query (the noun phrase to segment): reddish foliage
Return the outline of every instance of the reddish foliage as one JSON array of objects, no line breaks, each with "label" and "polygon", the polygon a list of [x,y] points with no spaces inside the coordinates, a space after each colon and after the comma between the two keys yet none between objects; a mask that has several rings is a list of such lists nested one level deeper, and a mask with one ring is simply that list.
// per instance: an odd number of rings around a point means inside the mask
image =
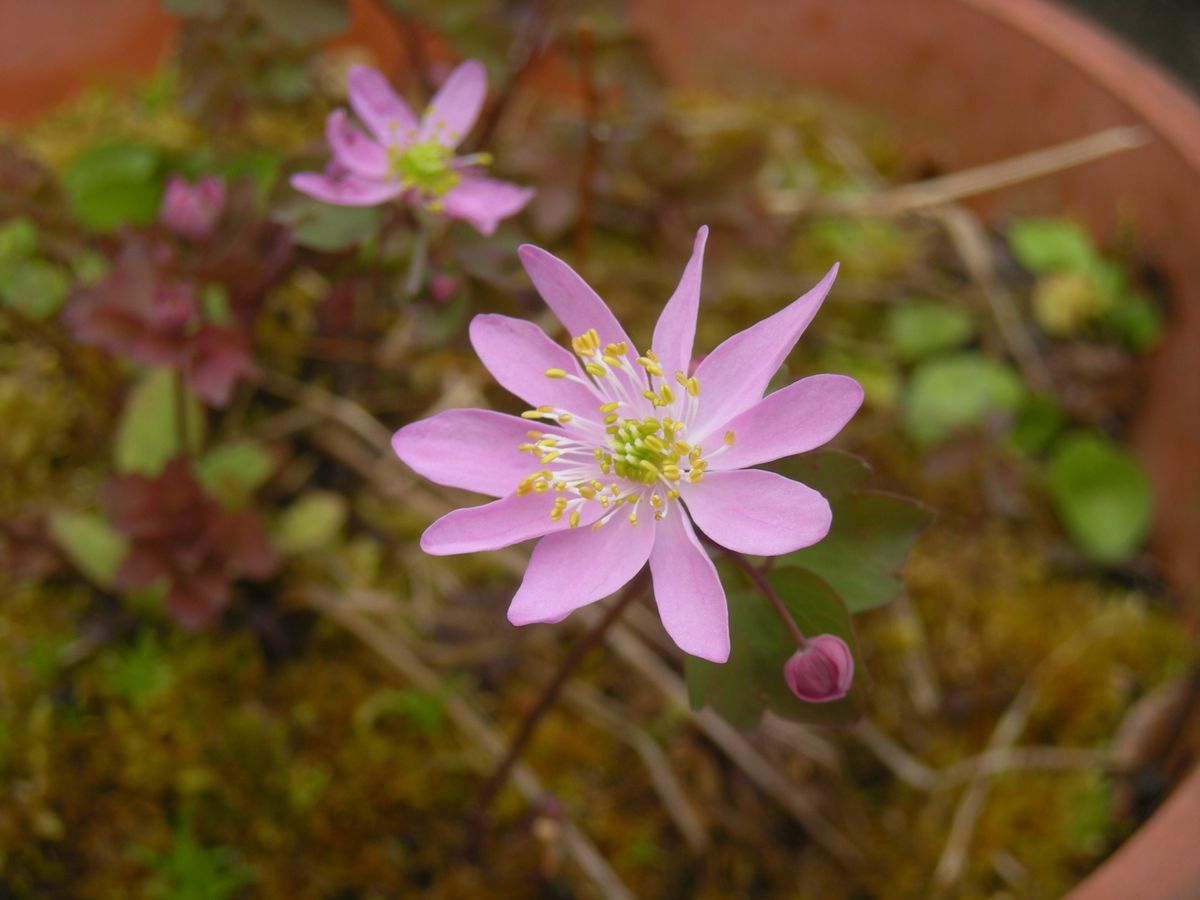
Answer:
[{"label": "reddish foliage", "polygon": [[280,559],[268,539],[258,515],[253,511],[226,512],[197,482],[184,459],[176,457],[158,476],[126,475],[109,482],[102,495],[105,509],[114,526],[130,539],[130,548],[117,573],[117,584],[124,589],[148,588],[163,579],[167,580],[167,610],[185,628],[196,630],[209,626],[229,602],[232,582],[239,578],[264,579],[275,573]]},{"label": "reddish foliage", "polygon": [[252,378],[256,372],[243,335],[233,327],[201,320],[198,293],[195,283],[173,278],[166,268],[174,253],[166,245],[154,246],[137,237],[127,241],[117,262],[105,278],[76,294],[66,311],[67,322],[77,341],[144,364],[173,366],[181,371],[188,386],[205,402],[215,407],[225,406],[238,379]]}]

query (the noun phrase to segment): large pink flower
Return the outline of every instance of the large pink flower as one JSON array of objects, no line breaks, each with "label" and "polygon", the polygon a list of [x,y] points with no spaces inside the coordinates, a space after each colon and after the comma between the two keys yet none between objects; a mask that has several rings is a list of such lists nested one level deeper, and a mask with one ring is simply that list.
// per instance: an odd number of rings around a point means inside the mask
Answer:
[{"label": "large pink flower", "polygon": [[492,234],[500,221],[521,211],[533,195],[533,190],[481,175],[487,154],[457,157],[453,153],[477,119],[487,92],[487,76],[481,63],[470,59],[453,70],[438,90],[419,122],[405,101],[394,92],[381,72],[360,65],[349,72],[348,96],[355,113],[370,132],[370,137],[351,122],[345,110],[334,110],[327,119],[326,135],[333,157],[326,173],[299,173],[290,180],[296,189],[326,203],[353,206],[373,206],[398,198],[468,222],[485,234]]},{"label": "large pink flower", "polygon": [[689,374],[697,317],[706,229],[701,228],[681,282],[657,321],[650,349],[640,355],[607,306],[568,265],[535,246],[522,246],[519,256],[539,292],[573,338],[571,354],[532,323],[495,314],[475,317],[469,332],[478,355],[500,384],[535,407],[518,417],[482,410],[450,410],[400,429],[392,440],[395,451],[412,469],[436,482],[500,498],[480,506],[455,510],[432,524],[421,538],[424,551],[437,555],[487,551],[541,537],[507,616],[512,623],[554,622],[624,586],[649,561],[657,607],[666,630],[683,651],[720,663],[729,657],[727,600],[714,565],[696,537],[693,522],[716,544],[750,555],[780,555],[821,541],[832,519],[827,501],[813,489],[774,473],[749,467],[816,448],[836,435],[861,405],[863,394],[858,382],[840,375],[812,375],[764,397],[766,387],[816,313],[834,280],[836,266],[810,291],[779,312],[721,343]]}]

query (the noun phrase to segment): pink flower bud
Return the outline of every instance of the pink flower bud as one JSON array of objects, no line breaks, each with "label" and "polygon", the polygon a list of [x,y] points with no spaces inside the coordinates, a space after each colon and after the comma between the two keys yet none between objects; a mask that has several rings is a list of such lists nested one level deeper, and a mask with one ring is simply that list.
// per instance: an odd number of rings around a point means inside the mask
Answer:
[{"label": "pink flower bud", "polygon": [[212,233],[225,205],[226,187],[223,181],[215,176],[204,176],[192,184],[179,175],[172,175],[168,181],[160,210],[159,218],[163,225],[178,235],[197,240],[205,239]]},{"label": "pink flower bud", "polygon": [[806,648],[797,651],[784,665],[783,674],[788,687],[801,700],[812,703],[831,702],[845,697],[851,688],[854,672],[854,661],[850,649],[841,638],[828,634],[822,634],[808,640]]},{"label": "pink flower bud", "polygon": [[429,289],[430,295],[435,302],[446,303],[454,296],[458,288],[458,280],[452,275],[445,273],[437,273],[430,278]]}]

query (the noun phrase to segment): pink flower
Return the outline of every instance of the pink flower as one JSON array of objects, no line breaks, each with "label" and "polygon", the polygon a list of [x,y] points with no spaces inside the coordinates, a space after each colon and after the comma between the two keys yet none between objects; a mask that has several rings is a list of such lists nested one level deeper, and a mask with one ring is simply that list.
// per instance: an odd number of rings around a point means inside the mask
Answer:
[{"label": "pink flower", "polygon": [[160,221],[171,231],[184,237],[201,240],[211,235],[225,207],[226,195],[226,186],[220,178],[213,176],[200,177],[193,185],[180,175],[172,175],[168,181],[159,214]]},{"label": "pink flower", "polygon": [[483,234],[492,234],[500,221],[521,211],[533,195],[533,190],[480,174],[489,157],[485,154],[456,157],[453,153],[477,119],[487,90],[486,72],[479,61],[464,61],[448,75],[419,122],[405,101],[396,94],[380,72],[361,65],[349,71],[349,102],[370,136],[351,123],[345,110],[334,110],[327,119],[326,134],[333,158],[325,173],[299,173],[290,180],[295,189],[326,203],[351,206],[373,206],[398,198],[450,217],[466,220]]},{"label": "pink flower", "polygon": [[788,687],[801,700],[812,703],[821,703],[835,701],[845,697],[851,688],[854,672],[854,659],[846,643],[839,637],[829,634],[822,634],[808,640],[806,647],[797,651],[784,665],[783,674]]},{"label": "pink flower", "polygon": [[518,417],[482,410],[450,410],[400,429],[392,440],[395,451],[412,469],[436,482],[500,498],[480,506],[455,510],[432,524],[421,537],[423,550],[436,555],[488,551],[540,537],[507,617],[514,625],[560,621],[572,611],[619,590],[649,561],[657,606],[666,630],[683,651],[720,663],[727,660],[730,646],[725,594],[714,565],[697,538],[693,523],[716,544],[750,555],[779,555],[819,542],[830,528],[831,510],[820,493],[777,474],[749,467],[816,448],[836,435],[861,404],[863,392],[855,380],[839,375],[814,375],[764,397],[765,389],[815,314],[833,282],[836,266],[809,292],[779,312],[721,343],[687,376],[696,326],[706,229],[702,228],[679,285],[661,314],[648,352],[640,355],[607,306],[568,265],[535,246],[521,246],[520,257],[536,288],[573,338],[573,356],[532,323],[498,315],[477,315],[469,329],[474,348],[500,384],[535,407]]}]

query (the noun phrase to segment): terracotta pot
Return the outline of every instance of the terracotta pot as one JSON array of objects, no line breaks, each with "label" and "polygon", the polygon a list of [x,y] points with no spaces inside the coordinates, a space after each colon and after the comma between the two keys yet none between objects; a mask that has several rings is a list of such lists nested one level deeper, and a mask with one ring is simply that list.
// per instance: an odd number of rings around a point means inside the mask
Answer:
[{"label": "terracotta pot", "polygon": [[138,82],[157,66],[168,47],[176,27],[173,19],[164,12],[160,0],[43,0],[37,2],[0,1],[0,121],[24,122],[71,98],[83,87],[98,82],[118,87]]}]

